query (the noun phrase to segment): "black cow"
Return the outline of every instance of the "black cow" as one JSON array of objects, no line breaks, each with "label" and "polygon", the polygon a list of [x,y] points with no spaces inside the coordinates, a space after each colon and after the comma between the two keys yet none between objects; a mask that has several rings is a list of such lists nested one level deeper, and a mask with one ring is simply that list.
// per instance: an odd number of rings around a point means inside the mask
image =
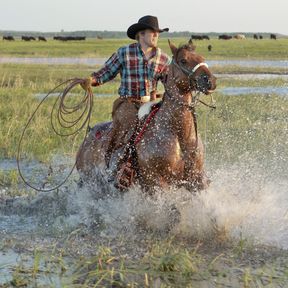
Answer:
[{"label": "black cow", "polygon": [[209,36],[205,35],[191,35],[191,39],[194,40],[210,40]]},{"label": "black cow", "polygon": [[54,40],[67,41],[73,41],[73,40],[77,41],[81,41],[86,40],[86,37],[82,36],[54,36],[53,38]]},{"label": "black cow", "polygon": [[210,44],[209,43],[208,47],[207,47],[209,52],[213,51],[212,50],[212,45]]},{"label": "black cow", "polygon": [[276,40],[276,35],[274,34],[270,34],[270,39],[272,39]]},{"label": "black cow", "polygon": [[12,41],[14,41],[15,40],[13,36],[3,36],[3,40]]},{"label": "black cow", "polygon": [[232,36],[224,34],[220,35],[218,37],[219,41],[220,39],[225,40],[233,39],[232,38]]},{"label": "black cow", "polygon": [[22,35],[21,40],[26,41],[36,40],[36,38],[32,36],[23,36]]},{"label": "black cow", "polygon": [[258,36],[259,35],[255,34],[253,36],[254,39],[258,40]]},{"label": "black cow", "polygon": [[45,41],[46,42],[47,41],[45,37],[41,36],[38,36],[38,41]]}]

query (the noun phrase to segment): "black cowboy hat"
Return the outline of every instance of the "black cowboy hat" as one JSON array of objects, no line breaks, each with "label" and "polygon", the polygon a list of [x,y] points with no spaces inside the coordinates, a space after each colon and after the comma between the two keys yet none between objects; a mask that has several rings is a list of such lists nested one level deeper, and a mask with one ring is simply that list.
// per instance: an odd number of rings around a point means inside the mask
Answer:
[{"label": "black cowboy hat", "polygon": [[138,22],[130,26],[127,31],[127,36],[132,39],[135,39],[137,32],[147,29],[151,29],[155,31],[160,33],[165,31],[168,32],[169,30],[169,28],[160,29],[158,24],[158,20],[157,17],[148,15],[140,18]]}]

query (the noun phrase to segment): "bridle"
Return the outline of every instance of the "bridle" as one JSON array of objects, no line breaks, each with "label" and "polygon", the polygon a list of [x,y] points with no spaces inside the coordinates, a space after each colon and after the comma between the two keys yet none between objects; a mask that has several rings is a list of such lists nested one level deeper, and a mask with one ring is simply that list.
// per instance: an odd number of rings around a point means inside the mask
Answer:
[{"label": "bridle", "polygon": [[192,78],[195,73],[201,66],[206,66],[204,67],[208,68],[208,64],[204,62],[201,62],[194,66],[192,70],[188,69],[182,65],[177,63],[175,59],[174,58],[173,56],[172,63],[173,64],[180,69],[183,73],[187,75],[189,79],[193,79],[195,82],[196,80]]},{"label": "bridle", "polygon": [[[193,77],[195,73],[200,67],[204,66],[208,69],[208,64],[204,62],[201,62],[195,65],[192,69],[188,69],[182,65],[177,62],[173,56],[172,60],[171,64],[172,64],[182,71],[188,78],[189,82],[189,92],[197,91],[197,93],[193,95],[192,93],[192,103],[189,105],[183,105],[186,106],[190,109],[194,108],[198,102],[210,108],[214,109],[217,107],[214,105],[208,104],[203,101],[199,99],[201,91],[198,86],[197,78]],[[214,101],[211,94],[211,102],[213,102]]]},{"label": "bridle", "polygon": [[[196,143],[196,149],[198,145],[198,136],[197,121],[195,109],[194,109],[198,101],[207,106],[211,108],[217,108],[209,105],[199,99],[199,95],[202,91],[196,88],[198,88],[198,84],[196,78],[194,77],[195,73],[200,67],[204,66],[208,69],[208,64],[204,62],[201,62],[195,65],[192,69],[188,69],[182,65],[178,63],[177,62],[173,56],[172,60],[171,64],[172,64],[182,71],[188,78],[189,82],[189,92],[191,92],[192,96],[192,100],[191,104],[184,104],[179,102],[174,99],[166,89],[165,93],[169,98],[171,100],[188,109],[191,113],[193,117],[194,127],[195,127]],[[195,87],[197,92],[194,96],[192,92],[195,90],[195,89]],[[174,75],[174,70],[173,73]]]}]

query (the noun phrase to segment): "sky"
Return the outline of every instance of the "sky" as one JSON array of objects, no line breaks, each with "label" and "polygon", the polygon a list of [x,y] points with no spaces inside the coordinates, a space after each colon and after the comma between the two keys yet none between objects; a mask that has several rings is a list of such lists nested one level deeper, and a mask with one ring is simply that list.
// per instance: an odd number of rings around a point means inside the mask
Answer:
[{"label": "sky", "polygon": [[288,35],[288,0],[170,0],[147,0],[141,1],[131,0],[13,0],[0,0],[0,30],[9,30],[46,32],[75,31],[88,30],[101,31],[105,30],[112,31],[126,31],[129,26],[138,22],[139,18],[145,15],[152,15],[158,17],[160,29],[169,27],[171,32],[186,31],[195,32],[267,32]]}]

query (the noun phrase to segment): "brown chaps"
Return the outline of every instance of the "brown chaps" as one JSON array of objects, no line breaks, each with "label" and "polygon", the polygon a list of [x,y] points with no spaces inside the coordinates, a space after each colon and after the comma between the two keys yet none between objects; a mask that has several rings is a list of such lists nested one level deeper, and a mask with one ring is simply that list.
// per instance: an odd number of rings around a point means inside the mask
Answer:
[{"label": "brown chaps", "polygon": [[125,98],[117,98],[113,104],[112,116],[113,124],[111,132],[106,151],[105,160],[108,167],[110,159],[113,152],[124,145],[127,144],[132,134],[136,127],[138,120],[138,111],[142,103],[135,102],[132,100]]}]

